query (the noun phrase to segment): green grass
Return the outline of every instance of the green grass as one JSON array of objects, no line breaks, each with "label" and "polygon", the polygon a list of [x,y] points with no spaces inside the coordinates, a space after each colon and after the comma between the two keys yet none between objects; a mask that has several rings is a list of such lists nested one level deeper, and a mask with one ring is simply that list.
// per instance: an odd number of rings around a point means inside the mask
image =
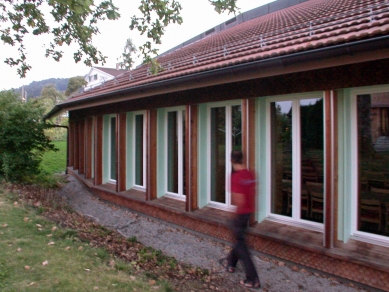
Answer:
[{"label": "green grass", "polygon": [[[0,186],[0,291],[4,292],[17,291],[123,291],[165,291],[164,285],[157,288],[154,283],[150,285],[148,280],[135,272],[131,264],[113,257],[104,250],[90,247],[87,243],[80,241],[75,233],[58,227],[38,215],[34,209],[18,204],[13,204],[14,197],[6,193]],[[41,264],[47,261],[47,265]]]},{"label": "green grass", "polygon": [[41,167],[42,169],[50,174],[61,173],[65,171],[66,167],[66,162],[67,142],[65,141],[55,141],[53,142],[54,146],[60,150],[55,152],[54,151],[46,152],[42,158]]}]

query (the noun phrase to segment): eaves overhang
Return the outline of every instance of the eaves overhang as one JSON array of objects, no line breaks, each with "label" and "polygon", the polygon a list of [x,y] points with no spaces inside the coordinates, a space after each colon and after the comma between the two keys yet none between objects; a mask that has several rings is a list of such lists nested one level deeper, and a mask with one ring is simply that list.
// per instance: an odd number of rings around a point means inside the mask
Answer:
[{"label": "eaves overhang", "polygon": [[299,70],[309,70],[333,66],[335,62],[327,62],[327,60],[333,60],[337,59],[338,65],[349,64],[357,60],[364,61],[370,61],[385,58],[389,58],[389,35],[383,36],[347,43],[284,55],[277,56],[265,59],[250,61],[220,68],[193,73],[172,78],[106,92],[83,98],[79,98],[74,100],[68,100],[55,106],[49,113],[45,115],[44,119],[49,119],[65,111],[74,110],[123,101],[145,98],[159,94],[167,94],[179,90],[188,89],[192,89],[226,83],[243,81],[253,79],[263,78],[280,74],[295,72],[299,72]]}]

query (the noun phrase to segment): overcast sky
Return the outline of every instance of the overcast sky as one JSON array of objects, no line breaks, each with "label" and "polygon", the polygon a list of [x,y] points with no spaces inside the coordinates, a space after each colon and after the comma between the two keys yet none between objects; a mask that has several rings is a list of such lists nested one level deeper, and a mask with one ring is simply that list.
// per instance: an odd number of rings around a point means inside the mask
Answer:
[{"label": "overcast sky", "polygon": [[[27,72],[26,78],[20,78],[17,74],[16,67],[10,67],[2,61],[7,57],[17,57],[17,48],[4,45],[0,40],[0,90],[6,89],[17,88],[23,85],[27,85],[34,81],[38,81],[51,78],[68,78],[76,76],[83,76],[89,72],[90,68],[80,62],[76,64],[73,59],[73,53],[76,50],[71,47],[61,47],[65,54],[59,63],[50,58],[45,58],[45,46],[49,45],[50,39],[46,36],[30,36],[25,38],[25,46],[27,49],[27,62],[32,66],[31,70]],[[166,32],[162,39],[162,45],[158,47],[160,54],[219,24],[224,22],[233,17],[235,15],[226,13],[221,15],[217,14],[213,9],[208,0],[179,0],[183,8],[182,12],[183,24],[169,26]],[[119,20],[113,21],[105,21],[99,23],[100,34],[92,40],[94,44],[107,58],[107,62],[103,67],[114,68],[118,58],[121,56],[127,38],[131,38],[137,47],[143,44],[145,39],[140,37],[137,31],[132,31],[129,29],[130,19],[137,11],[140,1],[118,0],[113,0],[113,2],[119,9],[121,16]],[[244,12],[276,0],[238,0],[237,5]]]}]

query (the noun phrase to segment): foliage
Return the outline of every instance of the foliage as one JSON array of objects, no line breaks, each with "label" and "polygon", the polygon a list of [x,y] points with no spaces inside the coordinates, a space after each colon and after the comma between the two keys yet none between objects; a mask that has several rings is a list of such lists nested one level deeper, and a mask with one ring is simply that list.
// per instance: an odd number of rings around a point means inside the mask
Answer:
[{"label": "foliage", "polygon": [[32,182],[40,173],[39,166],[42,154],[46,151],[55,150],[54,145],[50,143],[49,138],[44,134],[44,130],[48,127],[42,120],[44,109],[40,106],[32,102],[25,103],[18,99],[14,93],[10,91],[2,91],[0,94],[0,176],[2,176],[8,181],[17,181]]},{"label": "foliage", "polygon": [[68,97],[79,90],[81,88],[86,85],[87,85],[87,81],[81,76],[76,76],[69,79],[69,81],[68,86],[66,90],[65,95]]},{"label": "foliage", "polygon": [[128,38],[124,47],[124,49],[122,55],[119,59],[120,60],[119,65],[121,69],[130,70],[134,64],[134,63],[136,59],[134,56],[134,54],[138,51],[132,41],[132,39]]},{"label": "foliage", "polygon": [[[0,20],[3,24],[0,28],[0,38],[6,44],[18,47],[19,54],[18,58],[6,58],[5,62],[11,66],[18,66],[17,70],[19,77],[26,77],[26,72],[32,68],[26,61],[26,49],[23,42],[25,36],[32,30],[33,35],[51,34],[53,38],[49,46],[46,50],[46,57],[52,56],[54,60],[59,61],[63,53],[59,48],[64,44],[69,45],[74,42],[78,44],[78,48],[73,57],[76,63],[80,61],[84,58],[84,63],[89,66],[100,62],[105,63],[105,57],[92,43],[92,37],[100,32],[97,23],[106,19],[113,20],[118,19],[120,15],[117,10],[112,1],[102,1],[96,6],[92,0],[79,1],[75,0],[9,0],[0,3]],[[55,23],[51,29],[48,25],[48,20],[41,11],[47,4],[54,19]]]},{"label": "foliage", "polygon": [[[26,50],[23,41],[26,36],[31,28],[33,35],[49,34],[54,38],[46,52],[46,56],[52,56],[57,62],[61,59],[63,52],[58,48],[64,44],[69,45],[74,42],[78,44],[78,49],[73,56],[76,63],[84,59],[84,63],[89,66],[101,62],[103,66],[106,58],[92,43],[92,38],[99,33],[98,22],[106,19],[115,20],[121,16],[112,1],[103,1],[96,6],[92,0],[81,1],[75,0],[8,0],[0,4],[0,23],[5,23],[0,28],[0,38],[6,44],[18,47],[19,55],[18,59],[6,58],[5,62],[11,66],[18,66],[17,71],[21,77],[25,77],[26,73],[32,67],[27,63]],[[139,48],[145,63],[151,63],[151,71],[155,73],[160,71],[159,65],[154,60],[152,56],[157,54],[157,50],[152,45],[161,43],[161,38],[169,24],[176,23],[181,24],[183,20],[180,14],[182,8],[179,2],[174,0],[141,0],[138,8],[142,16],[138,18],[135,14],[131,19],[130,29],[139,31],[141,35],[146,35],[149,40]],[[208,0],[218,14],[226,11],[234,13],[239,10],[236,4],[237,0]],[[56,24],[52,29],[48,25],[48,20],[41,11],[44,4],[48,5]]]}]

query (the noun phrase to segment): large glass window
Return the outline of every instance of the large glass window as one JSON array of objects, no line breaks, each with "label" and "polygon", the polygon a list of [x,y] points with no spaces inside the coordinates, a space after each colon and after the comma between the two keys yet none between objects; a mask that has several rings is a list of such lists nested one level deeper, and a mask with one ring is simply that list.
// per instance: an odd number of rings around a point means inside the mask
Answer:
[{"label": "large glass window", "polygon": [[212,202],[226,205],[227,207],[231,205],[231,199],[228,190],[229,177],[231,172],[230,154],[232,150],[241,150],[242,146],[241,105],[230,105],[229,106],[211,107],[210,110],[210,173],[211,177],[210,182],[210,201]]},{"label": "large glass window", "polygon": [[357,225],[359,231],[382,235],[389,236],[389,114],[389,92],[384,93],[357,95],[357,105],[358,163],[358,215]]},{"label": "large glass window", "polygon": [[109,129],[109,179],[112,181],[116,181],[116,130],[116,117],[110,117],[109,124],[110,122]]},{"label": "large glass window", "polygon": [[270,132],[271,146],[270,150],[271,160],[271,189],[270,210],[272,214],[287,216],[297,220],[302,219],[322,223],[324,219],[324,200],[323,143],[324,132],[323,117],[323,98],[310,98],[308,99],[294,99],[270,102]]},{"label": "large glass window", "polygon": [[145,154],[145,142],[144,119],[144,114],[136,114],[135,117],[135,154],[135,185],[138,186],[145,187],[145,161],[146,163]]},{"label": "large glass window", "polygon": [[174,111],[168,112],[167,117],[167,185],[167,189],[168,193],[180,195],[185,195],[185,113],[184,109],[179,111]]}]

